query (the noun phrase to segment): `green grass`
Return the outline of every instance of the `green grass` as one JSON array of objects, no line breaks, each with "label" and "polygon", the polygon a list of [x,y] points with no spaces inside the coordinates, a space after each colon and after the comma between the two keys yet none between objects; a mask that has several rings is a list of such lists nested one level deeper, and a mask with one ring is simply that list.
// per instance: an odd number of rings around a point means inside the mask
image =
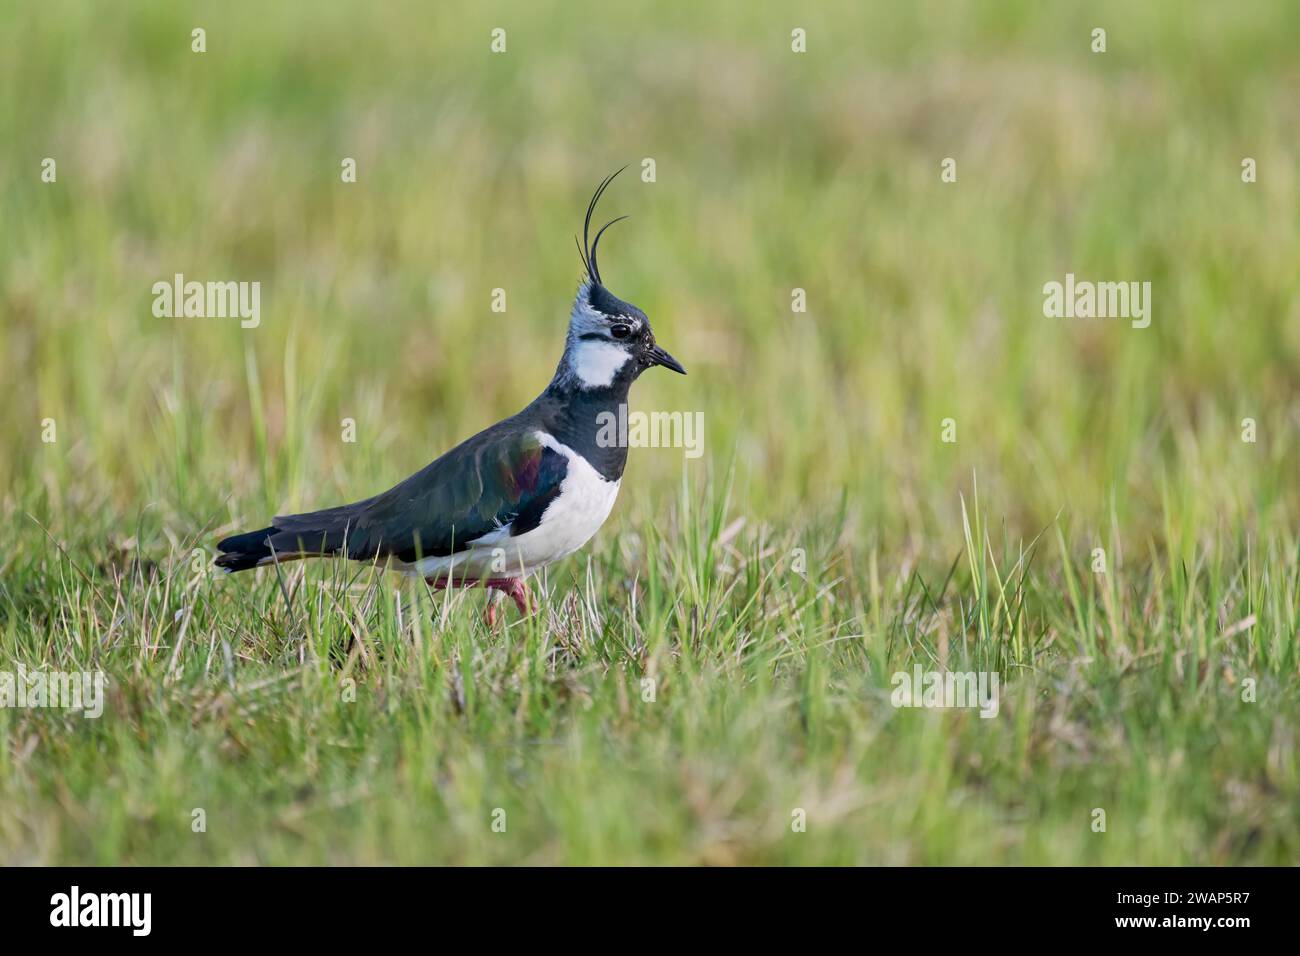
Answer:
[{"label": "green grass", "polygon": [[[0,668],[103,669],[109,679],[104,717],[0,708],[0,863],[893,863],[1286,864],[1300,859],[1300,538],[1300,320],[1295,38],[1300,12],[1287,3],[833,4],[795,11],[768,4],[261,4],[23,7],[0,0],[0,86],[21,93],[0,99],[0,518]],[[633,391],[634,408],[704,411],[705,455],[634,449],[614,516],[584,552],[548,570],[543,613],[490,633],[481,622],[482,592],[437,594],[370,568],[325,562],[229,577],[208,570],[216,538],[281,513],[372,495],[532,398],[550,379],[578,270],[570,239],[594,183],[628,161],[605,204],[633,218],[606,237],[601,266],[615,293],[643,307],[690,377],[649,372]],[[1043,318],[1042,284],[1065,276],[1153,282],[1153,325]],[[1003,682],[999,715],[893,707],[891,675],[922,667],[997,671]],[[151,285],[172,276],[263,282],[262,323],[153,317]],[[1089,53],[1089,30],[1107,27],[1108,53]],[[494,26],[508,29],[508,53],[488,53]],[[809,53],[790,53],[792,27],[808,29]],[[192,27],[208,29],[208,53],[189,52]],[[358,159],[358,183],[339,182],[342,157]],[[958,183],[940,183],[939,161],[957,158]],[[657,182],[636,179],[643,156],[657,160]],[[1258,183],[1240,182],[1244,156],[1258,160]],[[794,287],[807,289],[808,313],[789,311]],[[58,182],[39,181],[45,156],[57,159]],[[956,419],[957,442],[940,441],[942,419]],[[507,314],[489,308],[496,287],[508,292]]]}]

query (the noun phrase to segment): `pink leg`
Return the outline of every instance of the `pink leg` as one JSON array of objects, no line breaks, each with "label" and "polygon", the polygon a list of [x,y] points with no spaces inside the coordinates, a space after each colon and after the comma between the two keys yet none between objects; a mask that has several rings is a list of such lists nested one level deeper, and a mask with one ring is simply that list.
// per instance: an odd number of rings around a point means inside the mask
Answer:
[{"label": "pink leg", "polygon": [[[435,590],[442,590],[452,586],[475,586],[480,583],[487,589],[505,593],[513,599],[521,615],[527,616],[531,611],[531,600],[525,581],[521,578],[491,578],[480,580],[449,581],[445,576],[437,578],[426,578],[426,583]],[[494,601],[490,597],[485,612],[485,620],[489,627],[494,627],[497,619],[497,611]]]},{"label": "pink leg", "polygon": [[483,582],[486,588],[502,591],[513,599],[521,615],[528,616],[531,612],[531,601],[526,583],[523,578],[506,578],[502,579],[488,579]]},{"label": "pink leg", "polygon": [[487,601],[484,612],[484,621],[489,630],[495,630],[498,618],[497,597],[495,593],[489,591]]}]

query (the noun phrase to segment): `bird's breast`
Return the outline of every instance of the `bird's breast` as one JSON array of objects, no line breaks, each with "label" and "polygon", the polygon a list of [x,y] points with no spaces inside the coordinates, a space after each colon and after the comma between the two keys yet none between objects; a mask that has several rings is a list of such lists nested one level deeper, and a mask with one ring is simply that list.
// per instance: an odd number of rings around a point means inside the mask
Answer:
[{"label": "bird's breast", "polygon": [[621,481],[604,479],[581,455],[544,432],[537,432],[540,442],[567,457],[568,467],[558,493],[543,513],[537,527],[522,534],[509,536],[502,541],[508,556],[531,570],[571,554],[586,544],[607,519],[615,502]]}]

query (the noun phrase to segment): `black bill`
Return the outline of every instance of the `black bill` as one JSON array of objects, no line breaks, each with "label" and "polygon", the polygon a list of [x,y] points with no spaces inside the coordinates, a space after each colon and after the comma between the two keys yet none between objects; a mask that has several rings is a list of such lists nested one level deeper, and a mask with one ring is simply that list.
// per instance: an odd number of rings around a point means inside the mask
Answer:
[{"label": "black bill", "polygon": [[649,361],[652,366],[662,366],[685,376],[686,371],[680,363],[666,351],[662,347],[655,345],[649,350]]}]

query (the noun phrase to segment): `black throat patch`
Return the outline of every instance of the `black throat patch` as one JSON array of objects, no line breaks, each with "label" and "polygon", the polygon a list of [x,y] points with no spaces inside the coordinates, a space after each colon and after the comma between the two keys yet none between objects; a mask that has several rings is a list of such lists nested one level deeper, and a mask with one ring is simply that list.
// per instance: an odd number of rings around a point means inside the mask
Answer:
[{"label": "black throat patch", "polygon": [[621,409],[626,407],[630,386],[636,375],[635,361],[628,361],[608,387],[582,388],[571,382],[555,381],[533,404],[538,426],[583,457],[606,480],[615,481],[621,479],[626,463],[628,450],[625,442],[620,441],[618,422],[622,419]]}]

